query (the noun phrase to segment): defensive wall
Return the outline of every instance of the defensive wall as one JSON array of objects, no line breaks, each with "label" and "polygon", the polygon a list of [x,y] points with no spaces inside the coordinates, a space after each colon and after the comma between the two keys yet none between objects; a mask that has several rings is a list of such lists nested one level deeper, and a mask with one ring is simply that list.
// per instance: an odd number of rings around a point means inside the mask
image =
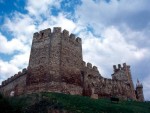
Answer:
[{"label": "defensive wall", "polygon": [[61,27],[54,27],[53,31],[49,28],[33,34],[33,38],[30,56],[28,68],[23,70],[17,74],[6,80],[2,82],[2,84],[0,87],[0,92],[7,96],[11,96],[10,95],[13,90],[14,95],[19,95],[45,91],[50,92],[57,92],[75,95],[79,95],[88,96],[94,98],[101,98],[103,97],[108,98],[112,96],[118,97],[122,99],[130,99],[143,101],[144,100],[142,87],[139,85],[134,88],[130,67],[124,63],[122,67],[119,63],[118,66],[113,65],[114,72],[112,75],[112,79],[104,78],[99,72],[96,66],[94,66],[90,63],[85,63],[83,59],[82,52],[82,42],[81,38],[77,37],[73,34],[71,34],[66,30],[61,31]]}]

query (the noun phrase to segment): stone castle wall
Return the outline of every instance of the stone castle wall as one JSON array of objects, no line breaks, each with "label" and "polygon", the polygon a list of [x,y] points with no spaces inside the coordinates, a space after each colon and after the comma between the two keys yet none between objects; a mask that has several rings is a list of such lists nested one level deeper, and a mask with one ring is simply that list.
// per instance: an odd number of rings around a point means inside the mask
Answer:
[{"label": "stone castle wall", "polygon": [[135,93],[134,87],[130,70],[130,67],[124,63],[122,68],[120,64],[117,66],[119,67],[113,66],[114,72],[112,75],[112,79],[103,78],[99,72],[96,66],[92,66],[92,63],[84,63],[82,56],[82,43],[81,38],[77,37],[77,39],[74,34],[71,34],[66,30],[61,31],[61,28],[58,27],[53,29],[53,31],[49,28],[39,32],[35,33],[34,32],[28,69],[24,69],[23,71],[3,82],[0,87],[0,91],[5,95],[9,96],[12,91],[14,91],[16,95],[27,94],[35,92],[40,92],[44,91],[51,92],[57,92],[69,94],[74,94],[78,95],[89,96],[93,98],[97,98],[106,97],[116,96],[123,99],[128,99],[128,98],[136,100],[136,93],[141,93],[142,89],[139,90]]},{"label": "stone castle wall", "polygon": [[87,92],[91,92],[92,93],[87,95],[85,94],[86,96],[90,96],[96,98],[107,97],[116,96],[120,98],[125,99],[129,98],[131,99],[135,99],[135,95],[133,94],[132,93],[133,89],[128,85],[121,80],[115,79],[111,79],[103,78],[97,69],[97,67],[95,66],[92,67],[92,64],[88,63],[87,62],[87,67],[85,67],[85,71],[83,72],[87,72],[86,73],[84,77],[84,87],[86,91],[87,89]]},{"label": "stone castle wall", "polygon": [[122,67],[121,64],[118,64],[118,69],[116,65],[113,66],[114,69],[114,73],[112,75],[112,79],[115,80],[120,80],[125,83],[129,86],[131,95],[133,97],[129,97],[132,98],[136,99],[135,91],[134,86],[132,79],[131,71],[130,70],[130,66],[129,65],[125,65],[127,64],[125,63],[124,62]]},{"label": "stone castle wall", "polygon": [[25,93],[26,91],[25,92],[26,88],[26,80],[27,70],[25,69],[23,69],[22,72],[18,72],[18,74],[16,74],[10,78],[6,79],[8,80],[3,81],[1,86],[0,87],[0,93],[1,91],[4,95],[9,96],[10,96],[10,95],[12,91],[16,92],[15,95],[20,95]]}]

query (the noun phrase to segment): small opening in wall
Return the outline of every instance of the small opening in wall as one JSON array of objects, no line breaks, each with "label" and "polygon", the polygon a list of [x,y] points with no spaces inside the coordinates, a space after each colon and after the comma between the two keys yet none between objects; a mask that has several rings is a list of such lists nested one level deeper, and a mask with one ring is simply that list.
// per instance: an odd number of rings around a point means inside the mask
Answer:
[{"label": "small opening in wall", "polygon": [[44,35],[43,31],[41,34],[41,37],[45,36]]},{"label": "small opening in wall", "polygon": [[90,74],[89,73],[88,78],[92,78],[94,76]]}]

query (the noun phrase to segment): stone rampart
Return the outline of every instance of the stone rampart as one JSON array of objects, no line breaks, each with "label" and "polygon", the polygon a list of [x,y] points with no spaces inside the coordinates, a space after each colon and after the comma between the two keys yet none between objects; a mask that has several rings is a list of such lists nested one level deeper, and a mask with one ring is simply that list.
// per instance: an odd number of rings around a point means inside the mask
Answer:
[{"label": "stone rampart", "polygon": [[[39,92],[58,92],[68,94],[74,94],[78,95],[89,96],[93,98],[109,97],[114,96],[118,97],[122,99],[128,99],[128,98],[136,100],[135,91],[132,79],[131,71],[129,66],[124,63],[123,66],[120,64],[113,66],[114,72],[112,75],[112,79],[104,78],[101,75],[97,67],[92,65],[91,63],[86,63],[83,61],[82,50],[82,43],[81,38],[74,36],[76,35],[68,32],[70,31],[64,30],[62,31],[60,27],[54,27],[52,31],[50,28],[34,33],[33,38],[30,57],[29,62],[28,70],[24,69],[13,76],[2,82],[2,85],[0,85],[0,92],[7,96],[10,96],[10,94],[18,95]],[[140,101],[144,100],[142,87],[139,85],[136,90],[136,94]]]},{"label": "stone rampart", "polygon": [[16,74],[13,76],[12,76],[6,80],[4,81],[2,81],[2,83],[1,87],[3,87],[8,84],[14,81],[24,75],[27,74],[27,70],[28,69],[24,68],[21,73],[19,70],[18,74]]},{"label": "stone rampart", "polygon": [[85,63],[84,61],[82,62],[83,66],[83,71],[85,71],[88,77],[88,75],[89,75],[98,76],[96,77],[101,77],[101,74],[99,72],[97,67],[92,65],[92,64],[88,62],[89,63]]},{"label": "stone rampart", "polygon": [[109,79],[105,78],[101,78],[98,84],[94,86],[97,86],[93,88],[95,88],[95,92],[93,93],[98,94],[99,98],[104,97],[108,97],[106,98],[114,96],[117,97],[124,99],[131,98],[132,100],[132,96],[130,87],[126,84],[122,82],[123,81]]},{"label": "stone rampart", "polygon": [[22,72],[18,72],[18,74],[16,74],[10,78],[6,79],[8,80],[3,81],[0,89],[0,92],[6,96],[11,96],[11,93],[14,92],[14,95],[20,95],[25,93],[26,87],[26,82],[27,70],[25,69],[23,69]]}]

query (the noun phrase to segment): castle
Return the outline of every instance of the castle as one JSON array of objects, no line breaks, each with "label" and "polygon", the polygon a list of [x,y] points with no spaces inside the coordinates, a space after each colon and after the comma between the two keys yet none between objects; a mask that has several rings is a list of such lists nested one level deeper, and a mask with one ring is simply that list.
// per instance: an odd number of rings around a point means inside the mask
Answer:
[{"label": "castle", "polygon": [[66,30],[61,31],[61,27],[54,27],[53,31],[49,28],[33,34],[33,38],[30,57],[29,62],[28,68],[24,69],[13,76],[2,82],[2,84],[0,87],[0,92],[6,96],[17,95],[15,96],[26,94],[42,92],[58,92],[67,94],[78,95],[88,96],[92,98],[108,98],[112,96],[118,97],[118,98],[127,100],[128,99],[136,100],[140,101],[144,101],[143,88],[142,84],[138,82],[135,90],[133,83],[130,68],[125,62],[122,67],[120,64],[113,66],[114,73],[112,75],[112,79],[102,77],[98,70],[96,66],[92,66],[92,63],[84,63],[82,56],[82,45],[81,38],[77,37],[77,39],[74,34],[71,34]]}]

